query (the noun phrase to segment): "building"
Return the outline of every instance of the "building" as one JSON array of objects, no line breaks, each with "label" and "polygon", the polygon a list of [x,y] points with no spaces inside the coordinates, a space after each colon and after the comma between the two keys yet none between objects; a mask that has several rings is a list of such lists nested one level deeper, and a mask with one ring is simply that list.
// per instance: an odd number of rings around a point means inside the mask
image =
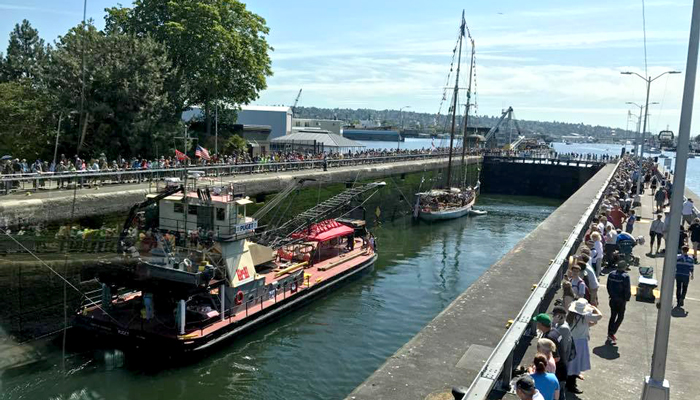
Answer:
[{"label": "building", "polygon": [[330,132],[342,136],[342,129],[343,123],[339,120],[319,119],[315,119],[293,118],[293,124],[292,129],[293,131],[314,129],[318,129]]},{"label": "building", "polygon": [[[268,106],[242,105],[237,112],[237,124],[256,126],[269,126],[271,130],[270,133],[270,139],[291,134],[292,130],[292,112],[291,107],[285,106]],[[191,107],[191,109],[183,112],[182,117],[183,121],[190,121],[191,119],[200,117],[203,113],[200,107]]]},{"label": "building", "polygon": [[343,136],[350,139],[357,140],[389,141],[403,141],[404,139],[398,131],[392,130],[381,130],[359,129],[354,129],[351,128],[343,130]]},{"label": "building", "polygon": [[263,106],[243,105],[238,112],[237,123],[245,125],[265,125],[270,126],[271,130],[270,135],[270,139],[284,136],[292,133],[292,112],[291,107],[285,106]]},{"label": "building", "polygon": [[283,137],[279,137],[271,140],[271,147],[274,150],[287,151],[307,151],[315,153],[326,152],[343,152],[359,150],[365,147],[363,144],[331,132],[317,129],[311,129],[309,130],[302,130],[296,131],[290,135]]}]

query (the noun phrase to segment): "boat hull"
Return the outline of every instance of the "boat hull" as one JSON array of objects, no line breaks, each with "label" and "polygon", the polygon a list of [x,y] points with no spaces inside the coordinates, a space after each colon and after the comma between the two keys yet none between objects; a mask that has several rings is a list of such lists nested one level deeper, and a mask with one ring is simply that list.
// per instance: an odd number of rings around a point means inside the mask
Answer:
[{"label": "boat hull", "polygon": [[420,211],[419,216],[420,219],[426,221],[435,221],[456,219],[464,216],[468,214],[471,210],[473,206],[474,202],[473,201],[468,204],[462,207],[452,208],[445,210],[431,211],[427,212],[423,211]]},{"label": "boat hull", "polygon": [[170,339],[136,330],[125,330],[111,324],[78,316],[75,322],[76,327],[98,336],[109,336],[114,339],[115,343],[127,349],[136,348],[143,350],[166,352],[171,355],[200,352],[220,346],[275,320],[303,306],[353,277],[357,277],[364,271],[371,269],[376,261],[377,255],[373,253],[372,257],[352,268],[345,271],[322,283],[279,301],[274,304],[239,321],[232,323],[205,336],[191,340]]}]

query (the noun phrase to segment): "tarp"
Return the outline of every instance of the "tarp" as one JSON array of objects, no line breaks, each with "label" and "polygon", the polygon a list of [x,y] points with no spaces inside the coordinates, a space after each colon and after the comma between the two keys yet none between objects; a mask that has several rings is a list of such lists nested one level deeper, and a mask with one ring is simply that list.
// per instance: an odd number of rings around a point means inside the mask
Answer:
[{"label": "tarp", "polygon": [[330,240],[334,238],[350,235],[354,232],[354,229],[346,225],[344,225],[334,220],[327,220],[316,224],[311,225],[309,229],[290,235],[295,238],[300,238],[309,241],[316,241],[321,242]]}]

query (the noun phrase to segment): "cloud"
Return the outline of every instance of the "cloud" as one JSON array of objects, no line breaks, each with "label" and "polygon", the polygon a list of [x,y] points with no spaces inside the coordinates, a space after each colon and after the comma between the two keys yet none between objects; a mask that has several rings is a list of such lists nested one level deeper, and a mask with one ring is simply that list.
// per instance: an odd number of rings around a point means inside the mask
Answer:
[{"label": "cloud", "polygon": [[0,9],[4,10],[27,11],[42,13],[53,14],[58,15],[77,16],[81,16],[82,14],[75,12],[45,8],[46,7],[25,6],[12,4],[0,3]]}]

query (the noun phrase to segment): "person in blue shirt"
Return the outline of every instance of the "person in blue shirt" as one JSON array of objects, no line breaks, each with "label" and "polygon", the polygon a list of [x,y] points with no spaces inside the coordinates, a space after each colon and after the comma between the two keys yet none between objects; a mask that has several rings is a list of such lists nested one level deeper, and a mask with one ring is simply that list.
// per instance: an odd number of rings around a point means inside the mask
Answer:
[{"label": "person in blue shirt", "polygon": [[535,357],[533,363],[535,364],[531,367],[531,371],[530,375],[534,381],[535,387],[539,392],[544,400],[559,400],[559,395],[560,389],[559,382],[555,374],[546,372],[547,364],[547,357],[541,353],[538,353]]},{"label": "person in blue shirt", "polygon": [[688,255],[689,247],[684,245],[681,249],[682,253],[677,257],[676,272],[675,276],[676,278],[676,286],[677,308],[683,307],[685,298],[690,280],[694,278],[694,259]]},{"label": "person in blue shirt", "polygon": [[631,234],[632,234],[634,226],[634,224],[636,221],[636,214],[634,210],[631,210],[628,218],[626,222],[625,232]]},{"label": "person in blue shirt", "polygon": [[622,262],[619,262],[616,270],[609,274],[606,285],[609,297],[609,304],[611,311],[608,326],[608,334],[607,343],[616,347],[617,343],[616,334],[624,318],[626,307],[626,303],[631,299],[631,286],[629,274],[625,272],[626,264]]}]

